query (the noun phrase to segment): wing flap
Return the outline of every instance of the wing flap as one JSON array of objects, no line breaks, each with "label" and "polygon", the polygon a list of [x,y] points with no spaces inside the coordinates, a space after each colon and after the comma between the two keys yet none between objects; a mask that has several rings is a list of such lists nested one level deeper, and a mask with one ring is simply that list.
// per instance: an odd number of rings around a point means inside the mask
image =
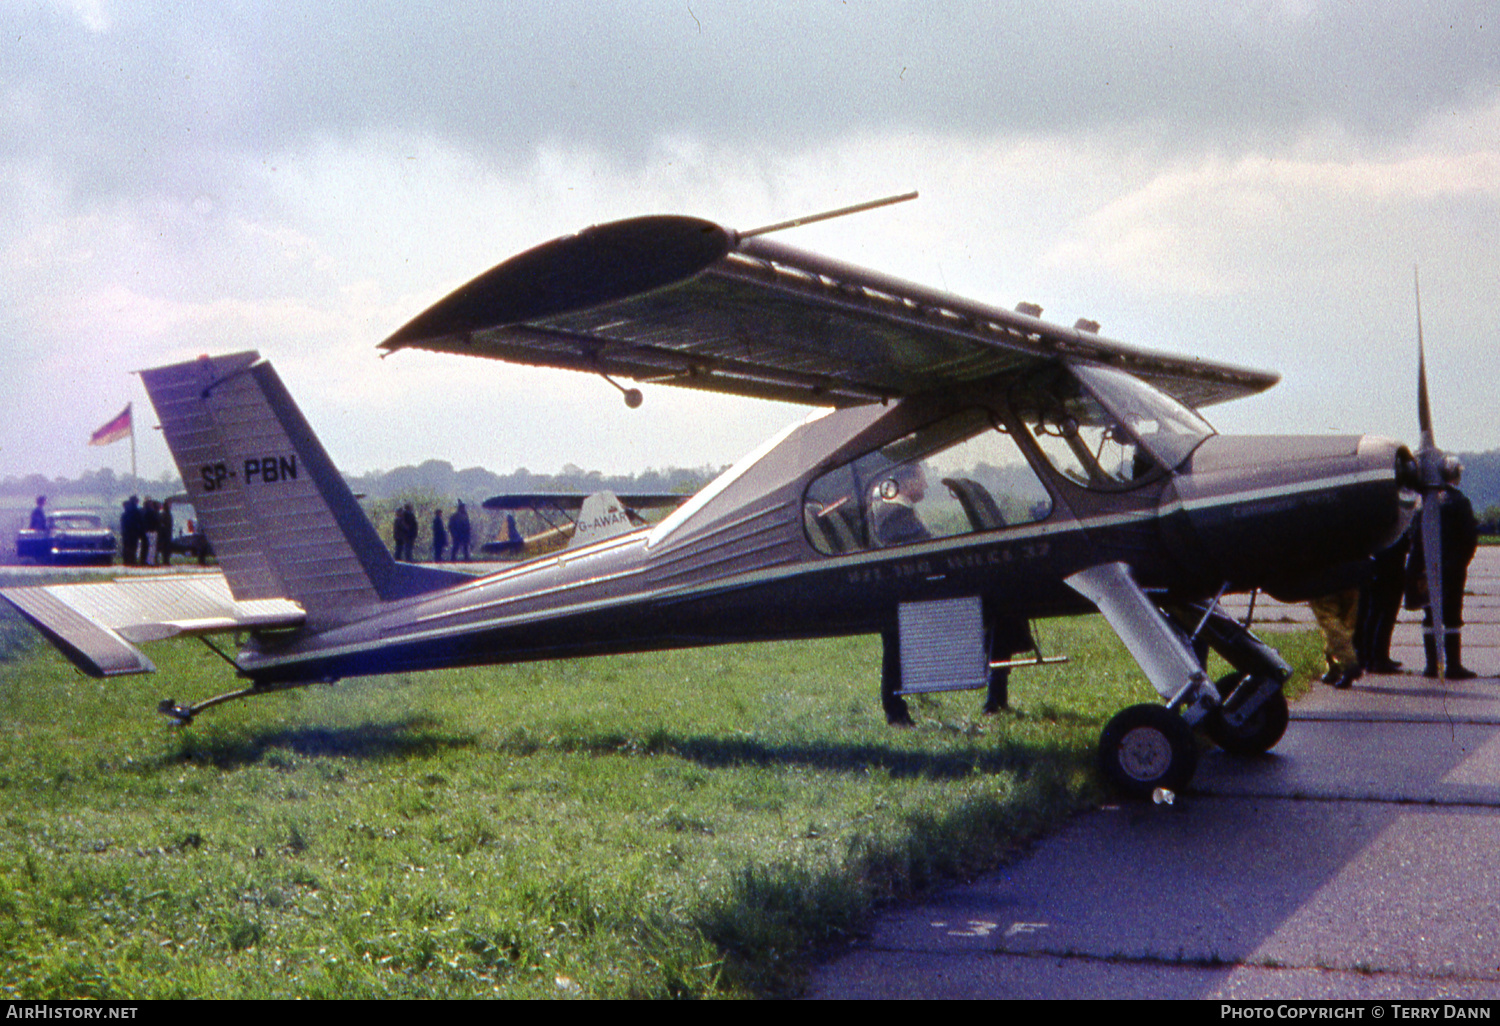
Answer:
[{"label": "wing flap", "polygon": [[300,626],[306,619],[303,609],[285,598],[235,601],[222,574],[195,574],[103,582],[0,589],[0,593],[82,670],[96,678],[155,671],[155,665],[134,645],[180,635]]},{"label": "wing flap", "polygon": [[1191,405],[1200,406],[1261,392],[1279,380],[1276,374],[1134,348],[1078,327],[1065,328],[1016,311],[996,308],[795,249],[764,237],[741,238],[728,229],[690,218],[659,217],[613,222],[540,246],[497,266],[428,309],[381,344],[387,351],[411,347],[627,377],[636,380],[823,406],[844,406],[891,399],[999,377],[1060,358],[1098,361],[1135,373]]}]

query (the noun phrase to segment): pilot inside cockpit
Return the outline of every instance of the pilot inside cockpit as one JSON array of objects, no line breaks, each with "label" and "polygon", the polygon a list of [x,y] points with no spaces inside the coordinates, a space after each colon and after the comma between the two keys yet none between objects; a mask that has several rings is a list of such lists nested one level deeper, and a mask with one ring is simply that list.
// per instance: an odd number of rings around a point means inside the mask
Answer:
[{"label": "pilot inside cockpit", "polygon": [[926,495],[927,479],[925,471],[919,462],[897,464],[877,485],[872,500],[873,523],[878,543],[886,547],[929,539],[933,535],[919,516],[916,507]]}]

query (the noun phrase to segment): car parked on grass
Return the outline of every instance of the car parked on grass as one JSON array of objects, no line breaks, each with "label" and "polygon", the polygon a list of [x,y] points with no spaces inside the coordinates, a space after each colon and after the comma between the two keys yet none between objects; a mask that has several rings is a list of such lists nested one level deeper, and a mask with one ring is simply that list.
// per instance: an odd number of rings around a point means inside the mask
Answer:
[{"label": "car parked on grass", "polygon": [[21,529],[16,536],[16,554],[22,560],[30,559],[40,563],[93,563],[107,566],[113,563],[117,547],[115,535],[104,523],[100,514],[84,510],[57,510],[46,514],[46,526],[43,530]]}]

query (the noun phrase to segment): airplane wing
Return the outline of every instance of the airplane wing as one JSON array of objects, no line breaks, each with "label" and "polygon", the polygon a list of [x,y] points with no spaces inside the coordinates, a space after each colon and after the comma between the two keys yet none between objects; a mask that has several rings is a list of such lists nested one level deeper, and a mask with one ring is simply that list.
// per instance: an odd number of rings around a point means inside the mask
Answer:
[{"label": "airplane wing", "polygon": [[1056,358],[1095,360],[1133,373],[1195,407],[1262,392],[1280,379],[1273,373],[1143,350],[1098,336],[1085,321],[1068,329],[1018,311],[1000,309],[805,252],[760,235],[744,236],[708,221],[682,216],[651,216],[603,224],[544,244],[499,264],[421,313],[380,345],[388,351],[416,348],[626,377],[641,381],[822,406],[845,406],[892,399],[1017,372]]},{"label": "airplane wing", "polygon": [[222,574],[191,574],[140,579],[0,589],[0,593],[82,670],[95,678],[155,671],[155,665],[134,645],[179,635],[298,626],[306,619],[300,605],[285,599],[235,601]]}]

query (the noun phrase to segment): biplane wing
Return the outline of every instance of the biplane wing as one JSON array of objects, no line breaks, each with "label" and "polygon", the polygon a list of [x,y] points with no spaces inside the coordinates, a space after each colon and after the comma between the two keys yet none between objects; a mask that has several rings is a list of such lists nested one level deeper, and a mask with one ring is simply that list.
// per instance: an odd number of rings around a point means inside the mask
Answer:
[{"label": "biplane wing", "polygon": [[[575,513],[581,510],[590,493],[557,493],[540,492],[536,493],[509,493],[484,500],[483,508],[493,510],[521,510],[554,509],[562,512]],[[677,493],[634,493],[613,496],[631,510],[647,509],[675,508],[690,499],[692,495]]]},{"label": "biplane wing", "polygon": [[223,574],[192,574],[141,579],[0,589],[0,595],[12,604],[78,667],[96,678],[155,671],[154,665],[135,645],[179,635],[197,635],[229,631],[294,627],[306,621],[301,605],[286,599],[235,600]]},{"label": "biplane wing", "polygon": [[495,511],[526,511],[536,514],[549,528],[540,534],[524,538],[515,532],[514,518],[508,518],[507,538],[484,544],[484,551],[494,554],[523,552],[530,546],[565,543],[570,549],[645,526],[647,521],[636,511],[646,509],[674,509],[690,499],[691,495],[676,493],[639,493],[618,495],[606,489],[592,493],[514,493],[491,497],[483,502],[483,508]]},{"label": "biplane wing", "polygon": [[894,399],[1002,376],[1059,358],[1095,361],[1127,370],[1196,408],[1264,391],[1280,379],[1273,373],[1147,351],[1101,337],[1084,321],[1068,329],[1021,312],[997,308],[795,249],[761,235],[744,236],[709,221],[680,216],[651,216],[604,224],[543,244],[495,266],[423,312],[380,345],[389,351],[410,347],[626,377],[636,380],[821,406],[847,406]]}]

